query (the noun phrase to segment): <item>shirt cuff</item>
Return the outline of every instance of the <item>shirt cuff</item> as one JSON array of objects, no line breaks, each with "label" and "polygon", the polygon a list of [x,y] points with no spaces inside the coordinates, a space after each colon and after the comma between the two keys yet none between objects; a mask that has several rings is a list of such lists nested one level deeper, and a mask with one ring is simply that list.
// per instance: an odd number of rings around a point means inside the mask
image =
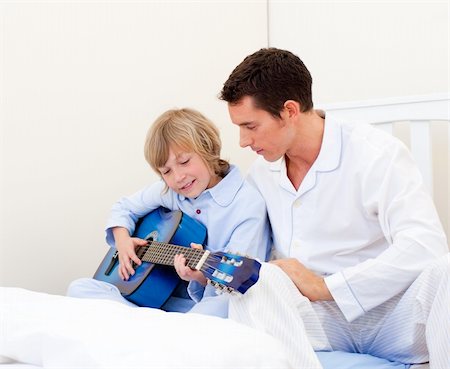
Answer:
[{"label": "shirt cuff", "polygon": [[365,312],[357,299],[354,295],[342,272],[339,272],[324,278],[326,284],[336,303],[345,317],[348,322],[352,321],[364,314]]},{"label": "shirt cuff", "polygon": [[195,281],[190,281],[187,288],[187,291],[192,300],[196,302],[197,304],[203,298],[204,290],[205,292],[205,287],[200,284],[199,282]]},{"label": "shirt cuff", "polygon": [[111,226],[110,228],[106,229],[106,241],[109,246],[114,247],[115,247],[115,241],[114,237]]}]

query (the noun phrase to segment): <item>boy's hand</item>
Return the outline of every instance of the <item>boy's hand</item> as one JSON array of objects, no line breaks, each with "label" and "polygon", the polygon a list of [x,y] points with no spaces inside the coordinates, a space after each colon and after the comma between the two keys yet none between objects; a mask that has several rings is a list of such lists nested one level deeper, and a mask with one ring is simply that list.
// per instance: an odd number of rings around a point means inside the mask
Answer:
[{"label": "boy's hand", "polygon": [[[183,254],[177,254],[174,258],[174,263],[175,269],[180,278],[186,281],[194,280],[198,282],[204,286],[206,286],[207,282],[206,278],[204,276],[200,271],[192,269],[186,265],[187,261]],[[203,249],[202,245],[191,243],[191,247],[198,249]]]},{"label": "boy's hand", "polygon": [[132,261],[138,265],[142,264],[141,260],[137,256],[135,251],[136,247],[139,247],[147,245],[147,241],[139,238],[131,237],[126,238],[121,238],[120,240],[116,240],[116,247],[118,251],[119,261],[119,266],[118,271],[119,275],[122,280],[128,280],[130,275],[134,275],[135,271],[132,265]]}]

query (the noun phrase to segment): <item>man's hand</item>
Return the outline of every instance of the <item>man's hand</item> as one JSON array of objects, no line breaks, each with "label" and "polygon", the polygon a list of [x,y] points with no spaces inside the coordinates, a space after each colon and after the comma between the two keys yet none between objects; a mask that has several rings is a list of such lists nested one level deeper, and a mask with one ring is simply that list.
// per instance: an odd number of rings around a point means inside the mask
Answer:
[{"label": "man's hand", "polygon": [[308,269],[295,258],[290,258],[286,259],[277,259],[270,262],[280,267],[289,277],[294,283],[301,293],[311,301],[328,300],[333,300],[333,298],[325,283],[324,279],[320,276]]}]

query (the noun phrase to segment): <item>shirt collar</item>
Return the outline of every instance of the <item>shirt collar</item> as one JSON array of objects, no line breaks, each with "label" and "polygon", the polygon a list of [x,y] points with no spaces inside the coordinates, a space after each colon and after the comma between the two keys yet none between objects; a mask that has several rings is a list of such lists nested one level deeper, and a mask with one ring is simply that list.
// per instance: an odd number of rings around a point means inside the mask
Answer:
[{"label": "shirt collar", "polygon": [[[230,169],[226,176],[215,186],[204,191],[200,195],[197,199],[203,198],[205,196],[211,196],[214,201],[220,206],[224,207],[229,205],[234,199],[237,193],[243,184],[244,180],[238,168],[234,165],[230,165]],[[183,201],[187,199],[185,196],[178,194],[179,199]]]},{"label": "shirt collar", "polygon": [[[324,126],[324,131],[321,148],[318,156],[311,168],[312,170],[324,172],[331,171],[337,168],[340,162],[342,145],[342,138],[341,127],[337,121],[331,116],[327,115]],[[277,161],[269,163],[269,167],[271,171],[280,171],[285,165],[285,158],[284,156]],[[321,110],[315,110],[321,117],[325,118],[325,112]]]}]

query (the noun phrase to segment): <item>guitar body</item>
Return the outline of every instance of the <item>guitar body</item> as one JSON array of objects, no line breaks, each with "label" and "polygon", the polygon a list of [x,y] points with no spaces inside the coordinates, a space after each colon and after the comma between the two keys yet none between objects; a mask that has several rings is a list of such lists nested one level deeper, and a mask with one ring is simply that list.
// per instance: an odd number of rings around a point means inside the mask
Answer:
[{"label": "guitar body", "polygon": [[[119,265],[116,248],[111,248],[106,255],[96,271],[94,279],[110,283],[117,286],[123,297],[139,306],[159,308],[167,301],[181,280],[172,266],[161,265],[145,262],[135,268],[135,274],[125,281],[120,278],[117,270]],[[202,224],[179,211],[171,211],[161,207],[142,217],[137,224],[133,237],[155,241],[170,243],[190,248],[191,242],[202,244],[206,241],[206,229]]]}]

